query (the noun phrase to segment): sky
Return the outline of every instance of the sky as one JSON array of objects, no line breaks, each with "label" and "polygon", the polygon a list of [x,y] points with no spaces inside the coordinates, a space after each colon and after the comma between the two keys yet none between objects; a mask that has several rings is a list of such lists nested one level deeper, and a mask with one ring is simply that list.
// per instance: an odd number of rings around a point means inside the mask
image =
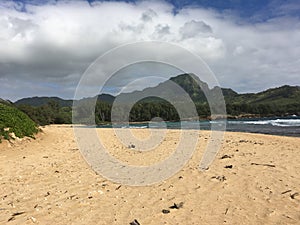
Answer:
[{"label": "sky", "polygon": [[[40,0],[24,0],[8,1],[0,1],[0,98],[7,99],[14,101],[23,97],[42,96],[56,96],[69,99],[73,99],[75,89],[82,75],[86,70],[99,56],[116,47],[124,44],[142,41],[162,41],[176,44],[200,56],[213,72],[221,86],[231,88],[240,93],[257,92],[270,88],[285,85],[300,85],[300,0],[213,0],[133,1],[93,1],[79,0],[75,1],[55,0],[44,1]],[[126,69],[126,75],[119,77],[125,81],[131,74]],[[162,73],[173,70],[167,67]],[[133,73],[138,80],[139,74]],[[178,74],[168,74],[173,76]]]}]

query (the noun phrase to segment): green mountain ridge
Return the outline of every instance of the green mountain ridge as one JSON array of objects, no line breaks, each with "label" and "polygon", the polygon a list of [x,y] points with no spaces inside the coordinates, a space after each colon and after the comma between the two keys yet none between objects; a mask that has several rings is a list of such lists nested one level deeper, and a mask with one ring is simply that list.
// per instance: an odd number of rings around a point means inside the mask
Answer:
[{"label": "green mountain ridge", "polygon": [[[230,88],[225,88],[215,87],[210,90],[206,83],[202,81],[196,76],[192,74],[183,74],[170,78],[169,80],[177,84],[185,90],[190,96],[194,102],[199,103],[203,103],[207,102],[207,100],[203,90],[213,93],[215,89],[220,88],[223,94],[226,103],[231,104],[278,104],[282,105],[293,104],[300,104],[300,86],[292,86],[286,85],[279,87],[275,88],[271,88],[261,92],[256,93],[252,93],[240,94],[236,92]],[[45,105],[50,101],[54,101],[58,103],[60,107],[71,107],[73,102],[72,100],[67,100],[57,97],[32,97],[28,98],[23,98],[13,103],[19,105],[29,105],[35,107]],[[168,81],[156,85],[158,86],[154,87],[146,88],[142,91],[136,91],[129,93],[122,94],[124,99],[134,95],[139,95],[145,93],[150,93],[157,94],[157,89],[160,92],[166,91],[171,91],[171,94],[176,96],[177,99],[176,93],[172,92],[172,90],[168,90],[164,89],[165,85]],[[98,96],[96,100],[108,103],[112,103],[116,97],[109,94],[102,94]],[[148,101],[157,101],[156,97],[147,97]]]},{"label": "green mountain ridge", "polygon": [[34,96],[36,97],[23,98],[13,103],[16,105],[29,105],[35,107],[46,105],[48,102],[53,101],[57,102],[58,103],[60,107],[68,107],[72,106],[73,102],[73,100],[67,100],[57,97],[40,97]]},{"label": "green mountain ridge", "polygon": [[[134,91],[130,93],[123,93],[115,97],[108,94],[104,94],[75,101],[79,104],[75,111],[78,117],[87,118],[81,123],[89,123],[95,119],[97,123],[110,122],[111,118],[111,109],[114,101],[117,97],[120,106],[118,110],[122,110],[122,106],[129,108],[131,102],[136,102],[130,112],[130,121],[146,121],[150,120],[154,117],[161,117],[165,120],[178,121],[178,115],[174,107],[171,102],[178,104],[185,104],[186,99],[182,92],[182,88],[188,94],[195,104],[198,114],[200,118],[210,118],[210,107],[205,94],[209,96],[215,96],[222,91],[226,105],[227,115],[230,117],[238,117],[243,116],[250,117],[280,116],[291,115],[295,114],[300,116],[300,87],[286,85],[276,88],[271,88],[262,92],[254,93],[240,94],[229,88],[225,88],[217,87],[209,88],[208,84],[202,81],[196,76],[192,74],[181,74],[159,84],[155,87],[148,87],[141,91]],[[66,100],[56,97],[35,97],[20,99],[14,103],[17,107],[27,114],[37,123],[41,125],[56,123],[71,123],[72,119],[72,100]],[[95,109],[96,119],[90,118],[91,109]]]},{"label": "green mountain ridge", "polygon": [[239,103],[241,102],[253,104],[280,104],[284,105],[291,104],[300,104],[300,87],[298,86],[291,86],[285,85],[277,88],[273,88],[254,94],[240,94],[234,101],[234,102]]}]

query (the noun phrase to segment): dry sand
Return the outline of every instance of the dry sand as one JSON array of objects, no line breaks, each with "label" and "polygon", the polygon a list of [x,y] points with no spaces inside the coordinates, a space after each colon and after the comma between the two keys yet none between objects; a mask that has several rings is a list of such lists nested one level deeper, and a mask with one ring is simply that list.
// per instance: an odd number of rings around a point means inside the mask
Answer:
[{"label": "dry sand", "polygon": [[[0,145],[0,224],[106,224],[128,224],[135,219],[142,225],[155,224],[181,224],[185,225],[194,224],[300,224],[300,188],[300,138],[272,136],[256,134],[238,133],[226,133],[222,148],[208,171],[200,172],[197,168],[207,143],[209,132],[199,132],[200,141],[195,153],[192,158],[182,170],[171,178],[156,185],[145,187],[133,187],[121,185],[111,182],[100,176],[95,174],[82,157],[75,142],[72,128],[65,126],[46,126],[36,140],[27,139],[11,144],[4,142]],[[178,141],[178,131],[174,130],[169,131],[162,145],[153,152],[141,153],[133,151],[122,145],[115,139],[111,129],[101,129],[99,132],[111,154],[129,163],[147,165],[165,158],[171,152]],[[138,129],[133,132],[142,137],[148,135],[146,130]],[[182,201],[183,205],[178,209],[169,209],[175,203],[180,206]],[[171,211],[164,215],[163,209]]]}]

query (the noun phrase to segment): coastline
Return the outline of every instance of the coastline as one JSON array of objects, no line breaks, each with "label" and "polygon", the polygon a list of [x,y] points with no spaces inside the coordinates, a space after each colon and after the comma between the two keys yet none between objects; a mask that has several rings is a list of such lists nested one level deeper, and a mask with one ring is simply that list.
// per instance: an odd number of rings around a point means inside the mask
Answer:
[{"label": "coastline", "polygon": [[[135,219],[141,224],[200,224],[221,224],[225,223],[230,224],[296,224],[299,220],[300,188],[300,171],[299,139],[291,137],[230,132],[226,132],[222,147],[209,169],[203,172],[198,170],[198,165],[205,150],[210,131],[199,131],[199,142],[192,158],[183,169],[172,177],[163,182],[151,186],[139,187],[131,187],[114,183],[95,173],[87,164],[81,155],[74,139],[73,128],[53,125],[42,128],[43,132],[39,134],[35,140],[25,140],[8,146],[6,141],[0,144],[0,169],[1,173],[0,194],[1,209],[0,224],[18,224],[88,224],[128,224]],[[142,153],[121,145],[114,136],[111,128],[96,129],[110,153],[125,162],[137,165],[146,165],[160,161],[169,155],[174,149],[178,140],[179,130],[169,130],[162,146],[153,151]],[[131,129],[133,133],[142,139],[148,136],[146,129]],[[183,202],[182,208],[171,210],[169,206]],[[163,209],[169,210],[167,214],[162,213]]]},{"label": "coastline", "polygon": [[[185,124],[183,129],[195,129],[196,125],[200,125],[200,130],[212,130],[212,124],[215,124],[214,129],[218,130],[221,124],[220,129],[224,129],[224,122],[226,122],[226,131],[234,132],[255,133],[274,135],[285,136],[300,137],[300,117],[294,116],[289,117],[275,117],[269,118],[269,117],[257,119],[252,118],[250,119],[219,120],[209,121],[211,120],[189,121],[184,121]],[[149,120],[144,122],[138,122],[122,123],[116,124],[113,126],[120,128],[148,128],[150,125]],[[181,122],[169,121],[165,121],[162,123],[151,123],[151,127],[152,126],[163,130],[166,125],[168,129],[181,129],[182,127]],[[111,128],[113,124],[103,124],[101,125],[97,125],[98,128]],[[195,122],[200,123],[195,125]]]}]

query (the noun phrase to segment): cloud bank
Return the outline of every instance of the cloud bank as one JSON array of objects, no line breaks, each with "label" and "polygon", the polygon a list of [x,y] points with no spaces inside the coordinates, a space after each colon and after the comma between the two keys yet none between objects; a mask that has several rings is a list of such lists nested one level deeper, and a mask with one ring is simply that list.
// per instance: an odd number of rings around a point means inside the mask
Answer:
[{"label": "cloud bank", "polygon": [[300,85],[300,18],[294,15],[295,7],[291,3],[279,6],[276,15],[262,21],[256,22],[247,21],[233,12],[227,11],[219,11],[194,6],[175,9],[172,4],[161,1],[141,1],[133,3],[119,2],[97,2],[89,3],[85,1],[53,1],[40,5],[16,3],[8,1],[0,2],[0,97],[15,100],[22,97],[38,95],[59,96],[66,98],[72,98],[77,83],[81,75],[96,58],[112,48],[120,45],[137,41],[152,40],[165,41],[177,44],[188,49],[202,57],[215,74],[221,86],[230,87],[239,92],[253,92],[285,84]]}]

